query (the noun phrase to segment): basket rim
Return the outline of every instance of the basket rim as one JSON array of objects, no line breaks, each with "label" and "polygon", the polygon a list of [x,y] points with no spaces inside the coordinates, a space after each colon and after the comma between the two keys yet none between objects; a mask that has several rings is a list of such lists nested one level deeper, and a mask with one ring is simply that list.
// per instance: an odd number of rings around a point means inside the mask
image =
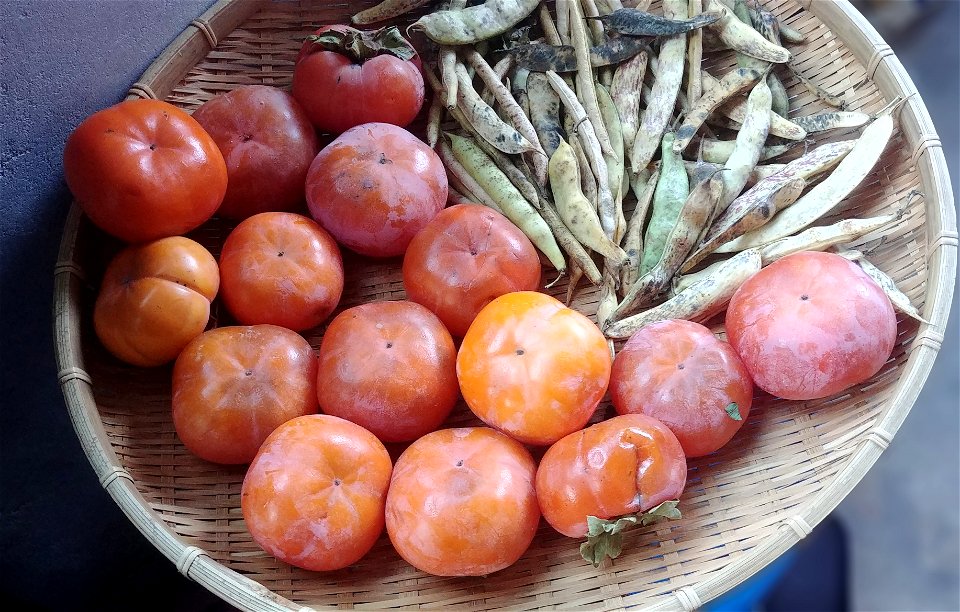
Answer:
[{"label": "basket rim", "polygon": [[[781,521],[775,534],[706,578],[650,600],[645,610],[696,609],[746,580],[803,538],[838,505],[875,463],[905,420],[931,371],[943,339],[952,303],[957,267],[957,223],[950,177],[938,134],[910,76],[877,31],[848,0],[796,0],[799,6],[825,22],[867,70],[867,76],[888,100],[899,94],[910,98],[900,113],[899,125],[908,144],[925,193],[925,220],[927,227],[927,277],[923,315],[930,322],[921,325],[888,403],[844,466],[819,493]],[[85,454],[102,485],[137,529],[185,575],[231,604],[246,610],[311,610],[277,594],[257,582],[219,563],[197,546],[186,544],[147,502],[115,454],[99,416],[91,379],[85,370],[79,334],[80,310],[78,297],[84,284],[83,272],[75,258],[77,237],[83,214],[75,201],[66,220],[54,274],[54,347],[59,382],[70,417]],[[187,26],[129,89],[127,98],[164,98],[193,65],[191,54],[204,55],[270,0],[220,0]]]}]

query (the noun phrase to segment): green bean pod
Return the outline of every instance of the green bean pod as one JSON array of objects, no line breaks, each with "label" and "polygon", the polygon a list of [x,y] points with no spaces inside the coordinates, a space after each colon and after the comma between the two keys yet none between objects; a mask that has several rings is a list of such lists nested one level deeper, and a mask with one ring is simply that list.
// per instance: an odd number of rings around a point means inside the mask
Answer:
[{"label": "green bean pod", "polygon": [[723,182],[719,173],[708,180],[696,186],[687,198],[666,242],[666,247],[660,259],[654,267],[638,279],[630,288],[613,314],[613,318],[619,318],[641,306],[653,302],[655,298],[667,290],[673,277],[693,247],[712,216],[723,190]]},{"label": "green bean pod", "polygon": [[379,22],[396,17],[414,10],[427,4],[431,0],[384,0],[384,1],[372,7],[357,13],[350,19],[354,24],[363,25]]},{"label": "green bean pod", "polygon": [[[571,72],[577,70],[577,60],[576,51],[573,46],[538,43],[529,43],[511,48],[506,52],[515,58],[517,65],[525,67],[532,71],[541,72],[552,71],[560,73]],[[613,35],[604,43],[590,47],[589,52],[590,63],[593,68],[615,66],[649,49],[648,43],[642,39],[626,36]]]},{"label": "green bean pod", "polygon": [[720,39],[732,49],[764,61],[774,63],[787,63],[791,58],[791,54],[786,49],[770,42],[750,26],[741,22],[731,10],[716,0],[707,0],[705,8],[710,12],[717,12],[721,13],[721,18],[709,26],[719,35]]},{"label": "green bean pod", "polygon": [[[772,28],[776,25],[766,21],[755,21],[752,17],[753,11],[749,10],[744,0],[736,0],[733,11],[735,16],[746,25],[750,25],[767,40],[775,45],[782,46],[777,32]],[[767,83],[771,90],[772,101],[771,106],[773,112],[785,117],[789,114],[789,96],[782,82],[774,72],[770,71],[767,77]],[[771,64],[738,52],[736,55],[738,66],[758,70],[762,72]]]},{"label": "green bean pod", "polygon": [[740,253],[720,264],[712,275],[701,279],[676,294],[664,303],[636,315],[608,323],[603,330],[607,338],[622,339],[628,338],[646,325],[662,320],[679,318],[699,322],[705,322],[724,309],[735,292],[744,282],[761,269],[761,259],[756,250],[751,249]]},{"label": "green bean pod", "polygon": [[643,231],[647,215],[659,177],[659,165],[651,174],[646,170],[637,175],[636,182],[632,185],[636,190],[637,204],[628,222],[622,245],[628,257],[621,269],[621,287],[628,288],[639,278],[639,266],[643,248]]},{"label": "green bean pod", "polygon": [[747,113],[743,125],[737,137],[734,149],[724,166],[725,171],[722,175],[724,182],[724,189],[720,204],[721,213],[738,196],[747,183],[750,174],[756,166],[769,132],[771,112],[771,90],[764,80],[760,80],[747,98]]},{"label": "green bean pod", "polygon": [[620,117],[625,151],[632,151],[639,124],[640,102],[640,95],[648,61],[648,52],[642,52],[618,66],[614,74],[610,91]]},{"label": "green bean pod", "polygon": [[456,67],[456,74],[458,78],[458,105],[478,135],[493,146],[507,154],[517,154],[537,150],[537,148],[512,126],[504,122],[490,106],[485,103],[473,87],[471,79],[464,64],[458,63]]},{"label": "green bean pod", "polygon": [[595,211],[580,189],[579,167],[573,148],[563,141],[550,159],[549,168],[550,182],[558,211],[565,224],[579,241],[587,247],[620,265],[627,255],[605,234]]},{"label": "green bean pod", "polygon": [[813,115],[791,118],[792,122],[801,127],[808,133],[814,133],[835,129],[858,128],[870,122],[871,116],[865,113],[858,111],[833,111]]},{"label": "green bean pod", "polygon": [[803,33],[791,27],[784,23],[780,22],[779,25],[779,29],[782,39],[791,44],[806,44],[806,39]]},{"label": "green bean pod", "polygon": [[682,152],[689,144],[709,115],[717,108],[725,102],[753,85],[762,77],[762,73],[752,68],[739,68],[729,72],[722,77],[717,86],[706,94],[701,96],[684,115],[683,122],[677,130],[674,146],[675,151]]},{"label": "green bean pod", "polygon": [[[655,76],[649,103],[643,113],[633,148],[630,152],[630,161],[632,173],[637,174],[648,165],[656,151],[656,146],[670,122],[673,111],[679,97],[686,56],[686,34],[679,34],[662,41],[656,63],[650,57],[650,66]],[[664,0],[664,16],[671,18],[678,16],[686,17],[688,8],[686,0]]]},{"label": "green bean pod", "polygon": [[690,191],[689,181],[680,155],[674,151],[673,144],[675,139],[673,133],[669,132],[663,135],[661,147],[662,157],[660,173],[654,194],[651,217],[644,237],[643,252],[639,268],[639,272],[641,276],[654,267],[660,259],[666,247],[666,241],[677,220]]},{"label": "green bean pod", "polygon": [[530,118],[540,143],[548,158],[553,154],[564,136],[564,132],[560,120],[560,99],[543,73],[531,72],[527,80],[527,88],[530,110]]},{"label": "green bean pod", "polygon": [[[735,146],[735,141],[728,140],[701,139],[699,153],[704,161],[713,163],[724,164],[729,158]],[[765,146],[761,153],[759,161],[765,161],[777,157],[786,153],[797,146],[798,142],[789,142],[785,144]]]},{"label": "green bean pod", "polygon": [[686,33],[712,24],[720,19],[721,15],[717,13],[702,13],[689,19],[676,20],[663,17],[632,8],[623,8],[606,15],[590,19],[597,19],[603,22],[610,31],[633,36],[648,36],[663,37]]},{"label": "green bean pod", "polygon": [[624,141],[619,114],[612,98],[606,87],[597,84],[596,90],[602,119],[605,125],[613,147],[614,154],[604,156],[607,163],[608,179],[609,188],[614,200],[616,224],[612,238],[618,244],[626,228],[626,222],[623,211],[623,200],[625,196],[623,185],[623,177],[625,169],[625,156]]}]

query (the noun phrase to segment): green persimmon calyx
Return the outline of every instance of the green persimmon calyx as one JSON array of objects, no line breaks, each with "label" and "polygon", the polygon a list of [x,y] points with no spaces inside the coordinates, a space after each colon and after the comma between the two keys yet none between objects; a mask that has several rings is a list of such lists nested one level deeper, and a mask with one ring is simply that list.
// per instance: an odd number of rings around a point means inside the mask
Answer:
[{"label": "green persimmon calyx", "polygon": [[623,531],[634,525],[646,526],[668,519],[672,520],[681,518],[681,514],[677,507],[679,500],[672,500],[664,502],[645,512],[608,519],[602,519],[592,516],[587,517],[588,529],[587,540],[581,544],[580,549],[581,556],[587,561],[598,567],[606,557],[613,559],[620,555],[623,545]]},{"label": "green persimmon calyx", "polygon": [[339,53],[348,56],[356,63],[362,63],[379,55],[388,54],[405,61],[412,59],[417,53],[411,43],[405,39],[396,26],[390,26],[372,31],[365,31],[347,27],[343,27],[329,30],[319,35],[308,36],[307,40],[327,50]]}]

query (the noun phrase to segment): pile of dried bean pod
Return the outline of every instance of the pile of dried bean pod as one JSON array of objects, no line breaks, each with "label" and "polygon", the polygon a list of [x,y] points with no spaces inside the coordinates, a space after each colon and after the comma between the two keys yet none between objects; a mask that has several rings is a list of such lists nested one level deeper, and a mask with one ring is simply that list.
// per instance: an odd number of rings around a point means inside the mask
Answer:
[{"label": "pile of dried bean pod", "polygon": [[[800,72],[786,43],[803,45],[803,35],[781,23],[756,0],[662,0],[662,15],[649,12],[650,0],[556,0],[551,7],[537,0],[442,1],[407,30],[423,34],[426,79],[434,92],[426,136],[446,164],[453,202],[480,202],[504,214],[525,233],[560,274],[569,274],[568,304],[582,276],[601,289],[596,321],[609,338],[625,339],[646,324],[673,317],[703,322],[722,311],[740,284],[770,262],[797,251],[835,249],[858,262],[888,294],[896,308],[919,320],[919,314],[893,282],[859,253],[840,246],[897,223],[903,211],[868,219],[846,219],[829,226],[811,227],[838,206],[872,170],[892,137],[897,100],[875,115],[846,110],[845,100],[824,90]],[[793,77],[827,104],[840,110],[804,117],[790,117],[790,102],[783,81]],[[388,0],[353,17],[357,24],[387,19],[430,3],[422,0]],[[859,134],[807,150],[809,134],[860,127]],[[712,54],[734,52],[738,67],[716,76],[703,69]],[[760,163],[802,149],[790,163]],[[624,200],[632,194],[637,200],[629,219],[624,215]]]}]

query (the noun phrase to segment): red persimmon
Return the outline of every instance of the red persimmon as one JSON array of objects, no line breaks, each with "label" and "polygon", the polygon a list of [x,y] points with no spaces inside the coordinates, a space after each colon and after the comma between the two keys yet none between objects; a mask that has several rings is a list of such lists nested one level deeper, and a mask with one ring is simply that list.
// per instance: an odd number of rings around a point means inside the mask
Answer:
[{"label": "red persimmon", "polygon": [[252,460],[261,444],[273,430],[290,419],[317,411],[315,386],[317,359],[308,342],[293,331],[272,325],[222,327],[210,330],[194,339],[179,355],[174,366],[172,394],[173,422],[179,438],[192,453],[208,461],[225,464],[244,464]]},{"label": "red persimmon", "polygon": [[783,258],[771,264],[746,281],[733,296],[726,312],[726,329],[730,343],[741,357],[756,385],[771,394],[785,399],[802,400],[826,397],[865,381],[878,372],[891,354],[897,335],[896,317],[892,305],[880,287],[855,264],[838,255],[820,252],[801,252]]},{"label": "red persimmon", "polygon": [[608,519],[646,511],[666,501],[678,499],[686,483],[686,462],[682,447],[672,432],[658,420],[643,414],[629,414],[614,417],[568,435],[551,446],[541,460],[536,477],[537,498],[544,517],[551,526],[559,532],[570,537],[583,537],[588,531],[587,516]]},{"label": "red persimmon", "polygon": [[541,265],[535,248],[526,236],[503,215],[484,206],[465,204],[446,208],[413,238],[405,254],[403,264],[404,287],[410,299],[427,307],[439,317],[454,336],[462,337],[480,310],[496,297],[515,291],[534,291],[540,282]]},{"label": "red persimmon", "polygon": [[451,336],[436,316],[421,305],[406,301],[368,303],[343,311],[327,327],[321,344],[317,388],[318,400],[323,411],[359,424],[386,442],[410,441],[436,429],[450,413],[459,395],[456,376],[456,350]]},{"label": "red persimmon", "polygon": [[311,215],[344,246],[361,254],[376,257],[391,257],[403,254],[412,238],[444,208],[447,196],[447,177],[441,160],[433,150],[404,129],[385,123],[367,123],[353,128],[343,133],[319,153],[310,167],[306,181],[306,195]]},{"label": "red persimmon", "polygon": [[540,516],[534,485],[536,466],[529,452],[519,443],[489,428],[479,427],[440,430],[421,437],[408,447],[397,461],[387,496],[386,513],[387,532],[395,548],[404,559],[422,571],[439,576],[482,576],[505,568],[517,561],[530,545],[536,532]]},{"label": "red persimmon", "polygon": [[339,249],[333,238],[319,225],[307,217],[293,213],[269,212],[255,215],[243,221],[228,236],[220,254],[220,266],[222,281],[221,296],[230,313],[241,323],[249,325],[264,323],[278,325],[296,331],[306,330],[320,324],[333,312],[341,297],[344,284],[344,271]]},{"label": "red persimmon", "polygon": [[267,552],[286,563],[312,571],[329,571],[347,567],[362,558],[373,546],[384,528],[384,508],[392,467],[388,452],[375,436],[357,425],[330,415],[308,415],[291,420],[277,428],[263,444],[245,475],[241,492],[241,507],[246,527],[257,543]]},{"label": "red persimmon", "polygon": [[76,127],[67,140],[64,152],[64,171],[67,184],[83,210],[96,225],[108,233],[128,242],[143,242],[185,233],[199,226],[211,217],[222,202],[227,186],[227,171],[223,157],[214,141],[198,122],[179,108],[158,100],[137,99],[122,102],[93,114]]},{"label": "red persimmon", "polygon": [[304,184],[307,171],[319,149],[316,133],[305,112],[290,94],[278,88],[264,85],[247,85],[219,95],[202,105],[192,115],[214,139],[226,162],[228,178],[227,190],[217,214],[232,219],[243,219],[257,213],[269,211],[296,211],[304,205]]},{"label": "red persimmon", "polygon": [[304,108],[317,129],[337,134],[357,125],[372,122],[382,122],[405,127],[418,115],[424,100],[425,88],[416,51],[395,27],[372,31],[361,31],[345,25],[334,25],[321,28],[303,44],[294,67],[292,93]]},{"label": "red persimmon", "polygon": [[697,457],[714,452],[729,441],[748,417],[752,401],[753,387],[749,374],[732,347],[719,339],[703,325],[683,320],[667,320],[644,326],[629,339],[614,360],[610,387],[612,403],[619,414],[642,413],[656,418],[669,427],[679,440],[687,457]]}]

